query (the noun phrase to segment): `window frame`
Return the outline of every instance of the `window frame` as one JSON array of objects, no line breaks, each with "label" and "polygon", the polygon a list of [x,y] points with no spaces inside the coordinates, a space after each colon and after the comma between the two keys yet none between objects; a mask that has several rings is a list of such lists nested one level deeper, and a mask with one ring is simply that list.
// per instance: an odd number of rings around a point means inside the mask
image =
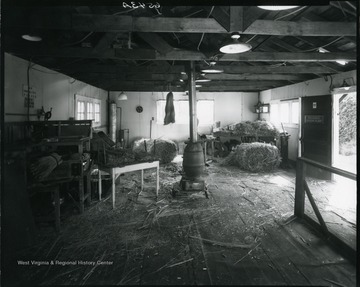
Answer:
[{"label": "window frame", "polygon": [[[295,98],[297,99],[281,100],[271,101],[270,106],[271,106],[270,111],[270,122],[271,122],[276,125],[280,125],[283,124],[287,126],[291,126],[298,127],[300,122],[300,103],[299,98]],[[287,105],[288,107],[288,111],[287,120],[283,122],[281,118],[282,114],[281,107],[283,105]],[[293,122],[293,108],[294,104],[297,104],[298,108],[297,113],[297,122]],[[275,121],[273,115],[275,114],[277,115],[277,119]]]},{"label": "window frame", "polygon": [[[158,109],[161,108],[164,112],[166,104],[166,100],[164,99],[160,99],[156,101],[157,116],[156,120],[156,124],[160,124],[160,125],[164,123],[164,117],[160,116],[164,113],[161,112],[159,117],[159,113]],[[198,108],[199,102],[208,102],[208,101],[213,103],[213,109],[212,114],[213,122],[211,123],[201,123],[201,119],[199,119],[199,126],[211,126],[214,124],[215,120],[215,101],[212,99],[198,99],[196,105]],[[186,115],[185,117],[181,117],[182,120],[179,122],[178,118],[174,124],[183,125],[188,125],[189,123],[189,109],[187,109],[187,113],[179,113],[183,115],[187,114]],[[186,103],[188,108],[190,107],[189,106],[189,100],[181,99],[177,100],[174,100],[175,116],[178,115],[177,110],[181,107],[175,107],[181,103]],[[159,103],[163,103],[160,108]],[[183,120],[186,119],[185,121]]]},{"label": "window frame", "polygon": [[[74,109],[74,118],[77,120],[81,120],[79,118],[78,103],[80,102],[84,103],[84,110],[82,113],[84,117],[82,120],[92,120],[92,125],[93,127],[97,127],[101,125],[101,101],[100,99],[92,98],[75,94]],[[96,115],[95,106],[98,105],[99,107],[98,117],[98,121],[96,121]],[[88,110],[90,106],[92,110],[90,113]]]}]

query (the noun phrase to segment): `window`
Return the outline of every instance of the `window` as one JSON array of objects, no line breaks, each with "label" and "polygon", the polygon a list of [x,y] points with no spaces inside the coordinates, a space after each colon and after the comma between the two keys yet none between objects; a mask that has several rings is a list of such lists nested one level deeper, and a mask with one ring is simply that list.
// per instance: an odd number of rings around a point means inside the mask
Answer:
[{"label": "window", "polygon": [[95,118],[95,123],[100,123],[100,103],[95,103],[95,109],[94,113],[95,116],[94,120]]},{"label": "window", "polygon": [[94,119],[94,115],[93,104],[92,102],[87,102],[87,107],[86,112],[87,110],[87,117],[85,118],[90,119]]},{"label": "window", "polygon": [[[214,100],[197,100],[197,117],[199,120],[199,125],[212,125],[214,122]],[[174,102],[175,116],[176,124],[189,124],[189,102],[186,100],[179,100]],[[164,100],[157,100],[157,124],[163,124],[164,119],[165,115],[165,111],[166,101]]]},{"label": "window", "polygon": [[271,122],[276,125],[280,123],[279,116],[279,104],[275,103],[277,104],[271,104],[270,115],[270,122]]},{"label": "window", "polygon": [[84,120],[85,118],[85,102],[81,101],[77,101],[77,110],[76,119],[79,120]]},{"label": "window", "polygon": [[281,123],[292,124],[299,124],[299,101],[297,100],[288,100],[290,101],[285,101],[278,103],[272,103],[271,105],[270,116],[270,120],[273,124],[277,125]]},{"label": "window", "polygon": [[75,119],[78,120],[93,120],[93,126],[98,126],[100,125],[101,117],[101,103],[99,99],[96,99],[78,95],[75,95]]}]

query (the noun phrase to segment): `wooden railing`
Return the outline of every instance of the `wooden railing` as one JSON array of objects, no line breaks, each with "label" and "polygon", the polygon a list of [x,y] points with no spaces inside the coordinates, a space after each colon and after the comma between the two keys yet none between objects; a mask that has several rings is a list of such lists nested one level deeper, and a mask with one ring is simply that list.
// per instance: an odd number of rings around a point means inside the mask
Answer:
[{"label": "wooden railing", "polygon": [[[336,168],[325,165],[306,158],[299,157],[297,158],[296,171],[295,201],[294,212],[295,216],[303,219],[309,223],[317,229],[320,229],[329,241],[342,252],[345,257],[354,262],[356,262],[356,250],[335,235],[330,232],[313,197],[305,178],[307,164],[321,169],[347,178],[356,181],[357,177],[355,174]],[[306,194],[317,218],[319,222],[319,224],[309,216],[305,214],[305,194]]]}]

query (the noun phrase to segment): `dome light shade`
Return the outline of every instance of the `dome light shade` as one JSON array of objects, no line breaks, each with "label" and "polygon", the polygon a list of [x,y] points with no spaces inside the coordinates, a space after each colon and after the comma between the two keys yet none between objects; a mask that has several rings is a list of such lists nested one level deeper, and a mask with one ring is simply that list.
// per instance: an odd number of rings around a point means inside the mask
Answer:
[{"label": "dome light shade", "polygon": [[197,83],[203,82],[207,82],[211,81],[211,80],[202,75],[201,75],[194,81]]},{"label": "dome light shade", "polygon": [[233,39],[229,42],[227,42],[219,49],[220,51],[221,52],[227,54],[233,54],[246,52],[250,50],[251,50],[252,46],[250,44],[241,42],[237,39]]},{"label": "dome light shade", "polygon": [[118,96],[118,100],[127,100],[128,99],[126,94],[123,92],[121,92]]},{"label": "dome light shade", "polygon": [[292,9],[300,6],[257,6],[257,7],[265,10],[278,11]]},{"label": "dome light shade", "polygon": [[23,39],[28,41],[37,42],[42,41],[42,38],[38,35],[25,34],[23,35],[22,36]]},{"label": "dome light shade", "polygon": [[201,69],[201,72],[206,73],[221,73],[225,72],[221,69],[218,69],[210,67],[208,68]]}]

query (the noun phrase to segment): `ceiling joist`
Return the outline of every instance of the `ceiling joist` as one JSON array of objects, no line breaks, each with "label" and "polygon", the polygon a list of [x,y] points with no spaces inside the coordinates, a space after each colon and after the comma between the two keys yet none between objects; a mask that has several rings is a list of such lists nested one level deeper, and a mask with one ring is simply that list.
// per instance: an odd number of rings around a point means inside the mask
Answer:
[{"label": "ceiling joist", "polygon": [[[51,29],[71,29],[77,31],[110,32],[133,32],[174,33],[228,33],[228,31],[213,18],[168,18],[164,17],[158,18],[109,15],[74,14],[70,17],[60,19],[55,16],[51,18],[47,17],[43,21],[34,23],[27,23],[28,27]],[[255,20],[249,27],[241,33],[246,34],[272,35],[305,36],[356,36],[356,22],[299,22],[285,21],[263,20]],[[240,15],[239,18],[232,18],[231,27],[240,27]],[[15,18],[13,20],[8,21],[7,25],[12,26],[20,26]]]}]

